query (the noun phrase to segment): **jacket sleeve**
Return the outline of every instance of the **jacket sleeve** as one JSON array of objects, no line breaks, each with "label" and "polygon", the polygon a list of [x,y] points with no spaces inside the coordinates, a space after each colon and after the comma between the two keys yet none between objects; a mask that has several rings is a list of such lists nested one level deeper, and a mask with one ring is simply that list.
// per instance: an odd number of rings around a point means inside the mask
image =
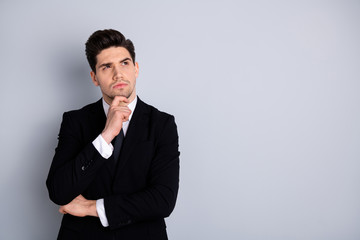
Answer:
[{"label": "jacket sleeve", "polygon": [[81,127],[79,121],[73,121],[70,113],[64,113],[58,138],[58,143],[48,176],[46,183],[49,193],[50,200],[59,205],[65,205],[72,201],[76,197],[83,192],[96,176],[97,171],[105,163],[105,159],[100,155],[91,142],[87,143],[83,143],[81,140]]},{"label": "jacket sleeve", "polygon": [[104,198],[105,210],[110,228],[117,228],[139,221],[166,217],[170,215],[175,206],[179,185],[179,162],[178,137],[177,128],[173,116],[169,116],[166,122],[163,126],[158,140],[156,145],[155,152],[150,168],[148,186],[141,191],[131,194],[125,194],[109,196]]}]

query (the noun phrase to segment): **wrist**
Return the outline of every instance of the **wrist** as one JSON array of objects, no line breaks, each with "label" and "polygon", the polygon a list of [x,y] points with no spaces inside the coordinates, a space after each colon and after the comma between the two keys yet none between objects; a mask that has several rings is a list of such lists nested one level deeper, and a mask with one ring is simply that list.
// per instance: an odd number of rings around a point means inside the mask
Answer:
[{"label": "wrist", "polygon": [[102,137],[107,143],[108,144],[112,143],[110,142],[116,137],[114,136],[113,135],[108,133],[109,132],[103,131],[101,134]]},{"label": "wrist", "polygon": [[98,215],[96,207],[96,200],[88,200],[89,202],[88,210],[88,214],[87,215],[89,216],[98,217]]}]

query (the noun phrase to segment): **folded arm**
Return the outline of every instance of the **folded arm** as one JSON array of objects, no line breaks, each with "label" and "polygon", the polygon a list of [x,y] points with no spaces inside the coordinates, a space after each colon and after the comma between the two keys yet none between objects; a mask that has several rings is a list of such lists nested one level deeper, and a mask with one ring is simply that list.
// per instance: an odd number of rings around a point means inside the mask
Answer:
[{"label": "folded arm", "polygon": [[97,175],[98,170],[102,167],[106,159],[103,158],[91,142],[84,144],[78,136],[81,136],[81,128],[77,128],[75,123],[72,120],[69,114],[65,113],[64,115],[59,134],[59,140],[48,176],[46,183],[49,193],[50,200],[59,205],[65,205],[69,203],[83,192]]}]

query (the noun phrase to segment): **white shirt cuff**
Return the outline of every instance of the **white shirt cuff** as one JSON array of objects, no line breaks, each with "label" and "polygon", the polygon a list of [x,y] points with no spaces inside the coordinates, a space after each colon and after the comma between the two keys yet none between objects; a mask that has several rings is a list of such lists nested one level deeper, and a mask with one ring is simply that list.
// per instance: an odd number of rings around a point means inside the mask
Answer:
[{"label": "white shirt cuff", "polygon": [[92,143],[97,150],[103,158],[108,159],[112,154],[114,149],[111,143],[109,144],[105,141],[101,135],[100,133],[99,135]]},{"label": "white shirt cuff", "polygon": [[104,199],[99,199],[96,201],[96,205],[97,213],[101,222],[101,223],[104,227],[108,227],[109,225],[105,212],[104,201]]}]

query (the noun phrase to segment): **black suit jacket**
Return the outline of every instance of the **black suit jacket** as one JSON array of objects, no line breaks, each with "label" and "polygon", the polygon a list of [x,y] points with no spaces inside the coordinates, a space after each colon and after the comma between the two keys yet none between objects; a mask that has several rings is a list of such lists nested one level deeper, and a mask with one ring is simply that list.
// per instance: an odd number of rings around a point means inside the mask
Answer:
[{"label": "black suit jacket", "polygon": [[58,239],[151,239],[167,239],[166,228],[164,218],[170,215],[175,205],[178,190],[179,178],[179,157],[177,128],[173,116],[162,112],[138,99],[122,148],[119,159],[115,166],[113,156],[105,160],[94,147],[92,142],[104,129],[106,119],[101,100],[77,110],[64,113],[59,135],[59,140],[46,182],[50,198],[55,203],[59,205],[67,204],[80,194],[89,199],[96,200],[104,197],[105,212],[110,225],[106,228],[102,226],[99,218],[91,217],[76,217],[69,214],[64,215],[60,229]]}]

